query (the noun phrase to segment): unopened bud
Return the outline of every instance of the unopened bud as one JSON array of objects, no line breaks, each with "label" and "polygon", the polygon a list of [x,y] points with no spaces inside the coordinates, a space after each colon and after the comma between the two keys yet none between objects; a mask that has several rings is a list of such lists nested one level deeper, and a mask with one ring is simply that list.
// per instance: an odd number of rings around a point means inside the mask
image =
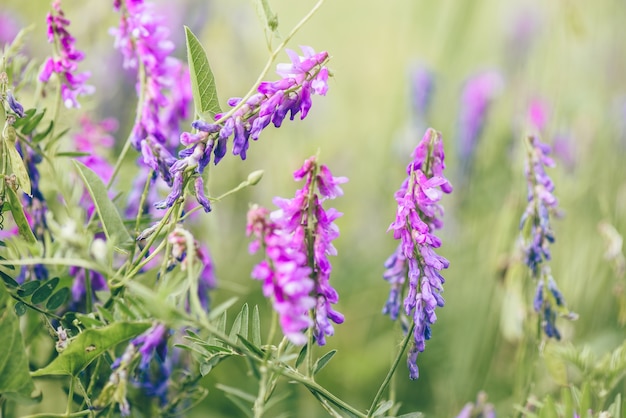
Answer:
[{"label": "unopened bud", "polygon": [[264,172],[263,170],[257,170],[252,172],[248,175],[247,180],[248,185],[253,186],[259,183],[259,182],[263,176]]}]

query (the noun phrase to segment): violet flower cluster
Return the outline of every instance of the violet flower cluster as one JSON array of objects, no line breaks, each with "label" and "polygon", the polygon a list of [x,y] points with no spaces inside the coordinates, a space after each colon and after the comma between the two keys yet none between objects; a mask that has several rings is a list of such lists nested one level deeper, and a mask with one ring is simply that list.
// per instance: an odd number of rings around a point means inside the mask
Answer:
[{"label": "violet flower cluster", "polygon": [[383,276],[391,285],[389,297],[383,310],[383,314],[388,314],[394,321],[400,314],[402,296],[406,292],[404,300],[404,314],[413,318],[413,343],[409,353],[408,363],[410,379],[416,379],[420,376],[416,363],[418,353],[425,350],[425,341],[431,338],[431,326],[436,320],[435,307],[444,307],[444,300],[441,295],[444,281],[440,271],[448,267],[449,261],[434,252],[442,245],[440,239],[434,235],[434,230],[442,227],[443,208],[438,204],[443,193],[452,193],[452,186],[442,173],[445,168],[443,144],[441,134],[429,128],[412,154],[413,160],[407,167],[407,177],[395,195],[398,206],[395,220],[388,229],[393,230],[395,239],[400,240],[398,247],[385,263],[386,270]]},{"label": "violet flower cluster", "polygon": [[523,240],[524,262],[529,267],[532,277],[538,281],[533,304],[534,310],[543,317],[542,326],[547,337],[560,339],[561,335],[555,324],[557,315],[561,315],[573,320],[577,317],[567,309],[563,296],[552,276],[548,262],[551,258],[550,246],[555,240],[550,220],[551,215],[558,215],[558,202],[553,194],[554,184],[545,171],[545,167],[554,167],[554,161],[550,157],[551,149],[549,145],[542,143],[537,137],[532,136],[528,138],[528,157],[526,162],[525,171],[528,189],[528,204],[520,222],[520,227],[523,231]]},{"label": "violet flower cluster", "polygon": [[39,75],[39,80],[43,82],[48,82],[52,74],[56,73],[59,77],[61,84],[61,97],[66,108],[76,108],[80,107],[77,99],[79,95],[87,95],[93,93],[93,87],[85,84],[87,80],[90,76],[89,72],[77,73],[78,63],[84,59],[84,53],[75,48],[75,39],[69,32],[67,28],[71,23],[65,16],[60,4],[60,0],[54,0],[52,4],[53,11],[47,15],[47,36],[50,43],[56,43],[59,57],[49,57]]},{"label": "violet flower cluster", "polygon": [[[284,334],[292,343],[300,345],[307,341],[304,331],[313,325],[313,335],[318,345],[325,345],[326,337],[335,334],[331,323],[340,324],[344,321],[343,315],[333,309],[331,305],[338,303],[339,295],[329,282],[332,267],[328,259],[328,255],[337,255],[332,241],[340,235],[334,220],[342,215],[332,208],[324,210],[322,203],[328,199],[333,199],[343,194],[340,184],[348,180],[344,177],[334,177],[326,165],[318,165],[315,157],[310,157],[294,175],[295,180],[305,179],[305,186],[296,192],[294,199],[275,198],[274,202],[280,209],[270,214],[267,209],[255,206],[248,212],[247,235],[254,235],[255,239],[250,245],[250,252],[254,253],[262,246],[267,257],[254,268],[251,277],[263,281],[263,292],[266,297],[271,298]],[[310,309],[314,309],[313,320],[309,315]]]},{"label": "violet flower cluster", "polygon": [[195,177],[194,188],[198,201],[208,213],[211,208],[205,196],[201,175],[213,156],[213,164],[218,164],[227,152],[228,140],[232,137],[232,155],[239,155],[242,160],[246,159],[250,139],[257,140],[261,132],[271,123],[276,127],[280,127],[287,116],[292,120],[300,113],[300,120],[306,117],[311,107],[313,94],[325,95],[328,89],[328,70],[324,65],[328,59],[328,52],[315,53],[311,47],[301,47],[305,56],[300,56],[292,50],[286,50],[291,59],[291,64],[278,64],[277,72],[283,78],[273,82],[262,82],[255,93],[241,105],[241,98],[229,98],[228,105],[239,108],[232,114],[216,114],[214,123],[198,120],[193,122],[192,127],[198,132],[194,133],[184,132],[180,137],[181,144],[189,147],[179,153],[180,159],[169,166],[169,176],[173,181],[172,190],[166,199],[156,204],[158,208],[166,208],[172,206],[181,195],[186,171],[192,171]]}]

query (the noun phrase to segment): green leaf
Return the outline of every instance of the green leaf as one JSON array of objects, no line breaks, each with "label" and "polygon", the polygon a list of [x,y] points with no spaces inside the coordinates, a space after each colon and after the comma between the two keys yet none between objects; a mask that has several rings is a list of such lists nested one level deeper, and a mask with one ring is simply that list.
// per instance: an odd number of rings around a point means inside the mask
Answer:
[{"label": "green leaf", "polygon": [[558,417],[558,413],[554,401],[551,396],[548,395],[544,400],[544,404],[539,414],[539,418],[551,418]]},{"label": "green leaf", "polygon": [[19,326],[19,321],[15,314],[14,310],[10,305],[11,300],[7,291],[4,285],[0,282],[0,334],[2,337],[2,348],[0,351],[0,394],[4,397],[23,402],[32,402],[38,400],[34,384],[28,370],[28,361],[25,348]]},{"label": "green leaf", "polygon": [[252,336],[251,334],[252,343],[256,346],[261,346],[261,336],[260,317],[259,312],[258,305],[255,305],[253,310],[252,321]]},{"label": "green leaf", "polygon": [[49,280],[38,289],[34,293],[31,298],[31,302],[34,304],[39,304],[45,301],[52,293],[58,284],[60,278],[56,277]]},{"label": "green leaf", "polygon": [[265,355],[263,351],[258,347],[249,341],[244,337],[240,334],[237,334],[237,336],[246,348],[261,358]]},{"label": "green leaf", "polygon": [[243,391],[237,388],[228,386],[221,384],[216,384],[216,388],[221,390],[227,393],[249,402],[254,403],[256,397],[253,395]]},{"label": "green leaf", "polygon": [[305,344],[300,351],[297,358],[295,363],[295,367],[298,368],[302,363],[305,360],[307,351],[308,351],[308,344]]},{"label": "green leaf", "polygon": [[581,415],[587,411],[591,409],[592,405],[591,396],[591,388],[589,382],[585,382],[582,388],[579,403],[579,412]]},{"label": "green leaf", "polygon": [[544,352],[544,361],[547,369],[549,373],[555,382],[561,386],[568,386],[567,369],[566,364],[562,357],[558,353],[558,352],[553,345],[549,345]]},{"label": "green leaf", "polygon": [[315,362],[313,370],[314,370],[314,375],[318,373],[332,358],[335,354],[336,354],[337,350],[333,349],[320,358]]},{"label": "green leaf", "polygon": [[17,288],[19,287],[19,283],[18,283],[10,276],[4,272],[0,270],[0,276],[6,284],[8,286],[13,288]]},{"label": "green leaf", "polygon": [[17,225],[20,237],[22,237],[26,242],[31,243],[35,243],[36,239],[31,229],[27,219],[24,213],[21,201],[14,190],[10,187],[6,187],[4,188],[9,199],[9,203],[11,212],[13,216],[16,225]]},{"label": "green leaf", "polygon": [[130,248],[134,243],[127,230],[113,202],[109,199],[107,190],[101,179],[90,169],[83,164],[74,160],[74,164],[78,170],[91,196],[101,221],[104,232],[108,240],[119,248],[126,249]]},{"label": "green leaf", "polygon": [[68,151],[63,151],[65,152],[58,152],[53,156],[58,157],[80,157],[89,156],[93,153],[89,152]]},{"label": "green leaf", "polygon": [[236,342],[237,334],[239,334],[241,330],[242,321],[242,317],[243,311],[240,311],[236,317],[233,323],[231,330],[229,334],[229,340],[233,342]]},{"label": "green leaf", "polygon": [[413,412],[405,414],[397,417],[398,418],[424,418],[424,414],[421,412]]},{"label": "green leaf", "polygon": [[32,139],[33,144],[34,143],[38,143],[39,142],[48,136],[52,130],[54,123],[55,122],[51,121],[50,122],[47,128],[41,132],[36,134]]},{"label": "green leaf", "polygon": [[53,311],[57,309],[65,303],[70,293],[70,288],[64,287],[52,295],[46,304],[46,310]]},{"label": "green leaf", "polygon": [[248,338],[249,320],[249,308],[247,303],[244,303],[241,313],[241,325],[240,332],[241,336],[242,336],[247,339]]},{"label": "green leaf", "polygon": [[197,114],[206,120],[212,120],[214,115],[221,112],[213,74],[210,68],[207,56],[201,44],[197,38],[189,28],[185,25],[185,33],[186,37],[188,65],[190,70],[190,75],[195,109]]},{"label": "green leaf", "polygon": [[20,301],[16,303],[14,307],[15,312],[18,317],[22,316],[26,313],[27,309],[27,305],[24,302]]},{"label": "green leaf", "polygon": [[393,407],[394,403],[393,401],[389,400],[380,404],[373,414],[372,416],[374,417],[383,416],[385,412],[386,412]]},{"label": "green leaf", "polygon": [[21,129],[21,132],[25,135],[30,135],[35,129],[44,117],[46,109],[45,109],[40,113],[38,113],[33,116],[28,118],[26,122]]},{"label": "green leaf", "polygon": [[[4,267],[11,270],[15,270],[15,266],[9,264],[5,264]],[[1,256],[0,255],[0,260],[4,261],[8,260],[5,257]],[[0,246],[4,246],[5,245],[0,245]],[[4,244],[3,242],[2,244]]]},{"label": "green leaf", "polygon": [[148,322],[117,322],[105,327],[88,329],[71,339],[69,346],[56,357],[51,363],[44,367],[31,373],[32,376],[63,375],[77,376],[83,370],[94,360],[108,349],[113,347],[122,342],[137,336],[148,329],[152,324]]},{"label": "green leaf", "polygon": [[227,393],[225,396],[228,399],[239,408],[246,417],[251,418],[253,417],[252,410],[251,406],[246,404],[242,400],[237,397]]},{"label": "green leaf", "polygon": [[17,293],[20,297],[25,297],[29,296],[35,292],[41,285],[44,282],[37,280],[35,280],[22,284],[18,290]]},{"label": "green leaf", "polygon": [[575,410],[572,394],[569,388],[563,388],[561,391],[561,403],[563,407],[564,411],[564,417],[573,417]]}]

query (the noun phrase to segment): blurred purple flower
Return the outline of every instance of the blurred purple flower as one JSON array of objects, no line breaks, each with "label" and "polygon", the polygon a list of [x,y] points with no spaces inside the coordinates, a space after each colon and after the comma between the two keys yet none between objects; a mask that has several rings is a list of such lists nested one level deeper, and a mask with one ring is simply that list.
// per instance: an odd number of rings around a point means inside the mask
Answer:
[{"label": "blurred purple flower", "polygon": [[75,278],[71,289],[73,302],[77,304],[81,303],[84,299],[86,295],[86,285],[85,280],[89,279],[91,284],[92,293],[95,294],[96,291],[108,289],[106,278],[96,271],[88,271],[79,267],[73,266],[69,268],[69,275]]},{"label": "blurred purple flower", "polygon": [[75,38],[68,32],[67,28],[71,23],[65,16],[60,4],[60,0],[54,0],[52,3],[53,12],[49,13],[46,20],[48,26],[47,33],[49,43],[56,43],[59,56],[55,58],[51,57],[47,60],[39,76],[39,80],[43,82],[48,82],[53,72],[59,76],[61,84],[61,95],[64,105],[68,108],[76,108],[80,107],[77,99],[79,95],[85,95],[92,94],[95,89],[91,86],[84,84],[90,76],[89,72],[77,73],[77,67],[79,62],[83,60],[85,54],[75,48]]},{"label": "blurred purple flower", "polygon": [[458,121],[458,130],[457,135],[459,155],[464,174],[467,174],[472,164],[478,141],[485,124],[491,102],[499,95],[504,85],[504,80],[498,71],[486,71],[469,78],[466,82],[462,93]]},{"label": "blurred purple flower", "polygon": [[[328,259],[328,255],[336,255],[336,250],[331,241],[340,235],[334,220],[342,215],[334,209],[323,210],[322,202],[343,195],[340,185],[348,180],[344,177],[334,177],[326,166],[318,164],[315,157],[311,157],[293,174],[296,180],[305,180],[305,184],[292,199],[275,198],[274,202],[280,209],[268,216],[267,209],[255,207],[248,214],[247,234],[258,238],[251,244],[250,251],[255,253],[262,244],[268,258],[255,267],[253,277],[264,281],[264,295],[273,299],[275,308],[280,315],[286,313],[281,319],[284,334],[295,344],[304,344],[306,340],[303,330],[314,324],[314,339],[320,346],[326,344],[326,337],[335,334],[331,321],[337,324],[343,323],[345,317],[330,306],[338,302],[339,295],[329,282],[332,267]],[[308,310],[315,307],[315,316],[312,325],[308,314]]]},{"label": "blurred purple flower", "polygon": [[88,155],[75,158],[84,164],[96,173],[104,183],[108,183],[113,172],[113,167],[102,154],[104,154],[115,145],[115,139],[111,134],[117,130],[118,124],[114,118],[105,119],[99,122],[95,122],[86,115],[83,115],[79,121],[80,129],[73,137],[76,151],[90,154]]},{"label": "blurred purple flower", "polygon": [[408,281],[408,288],[404,303],[404,313],[414,319],[414,343],[408,354],[408,363],[410,379],[417,379],[419,374],[416,362],[418,353],[425,350],[425,341],[431,337],[431,326],[436,320],[435,308],[444,306],[444,301],[440,294],[443,290],[444,280],[439,271],[448,267],[448,261],[435,253],[434,249],[440,247],[441,241],[433,234],[434,230],[442,227],[443,208],[438,204],[443,194],[452,192],[452,187],[443,174],[445,167],[443,145],[441,134],[429,128],[413,153],[413,160],[407,167],[407,177],[395,195],[398,205],[396,219],[388,229],[394,231],[394,238],[401,241],[396,250],[385,262],[386,271],[383,276],[391,285],[389,297],[383,309],[383,314],[389,314],[392,319],[397,319],[400,312],[400,299]]},{"label": "blurred purple flower", "polygon": [[20,25],[14,15],[4,9],[3,11],[0,11],[0,46],[12,42],[20,30]]},{"label": "blurred purple flower", "polygon": [[548,122],[550,114],[550,107],[547,101],[540,98],[536,98],[531,100],[528,106],[527,115],[528,122],[532,130],[538,134],[543,133]]},{"label": "blurred purple flower", "polygon": [[467,403],[456,417],[457,418],[496,418],[495,410],[493,405],[487,402],[487,394],[484,392],[478,392],[476,403]]},{"label": "blurred purple flower", "polygon": [[410,74],[411,96],[411,100],[414,112],[420,118],[425,118],[429,109],[435,86],[434,73],[424,66],[420,65],[413,69]]}]

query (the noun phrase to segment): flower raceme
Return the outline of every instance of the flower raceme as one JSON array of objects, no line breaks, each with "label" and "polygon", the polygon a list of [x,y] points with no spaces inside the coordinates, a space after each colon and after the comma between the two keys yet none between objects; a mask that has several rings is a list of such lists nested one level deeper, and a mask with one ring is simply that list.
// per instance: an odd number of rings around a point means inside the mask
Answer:
[{"label": "flower raceme", "polygon": [[[305,179],[305,186],[296,192],[294,199],[275,198],[274,202],[280,209],[270,214],[266,208],[253,206],[248,213],[247,234],[255,237],[249,249],[252,254],[262,247],[265,251],[266,259],[257,264],[252,273],[252,277],[263,281],[263,294],[271,299],[284,334],[292,343],[302,345],[308,341],[304,331],[312,325],[314,339],[320,346],[326,344],[326,337],[335,334],[331,322],[342,324],[344,316],[330,306],[338,302],[338,294],[329,282],[332,267],[328,259],[328,255],[336,255],[336,250],[331,242],[340,235],[334,220],[342,215],[334,209],[324,210],[322,203],[328,199],[333,199],[344,194],[338,185],[347,181],[346,177],[333,177],[327,166],[318,164],[315,157],[310,157],[294,175],[295,180]],[[314,308],[313,318],[308,314]]]},{"label": "flower raceme", "polygon": [[260,83],[256,93],[244,102],[239,98],[230,98],[228,104],[236,109],[233,113],[217,114],[213,123],[197,119],[191,124],[196,133],[182,132],[179,142],[188,147],[179,153],[179,159],[166,165],[169,169],[168,175],[172,180],[172,191],[166,199],[156,204],[157,208],[163,209],[172,206],[181,195],[186,178],[185,173],[190,172],[197,178],[195,185],[197,199],[207,212],[211,210],[208,200],[204,196],[201,175],[213,157],[213,164],[218,164],[226,154],[229,140],[232,136],[232,155],[239,155],[242,160],[246,159],[250,139],[257,140],[261,132],[271,123],[276,127],[280,127],[287,116],[292,120],[299,114],[301,120],[307,116],[312,104],[311,95],[325,95],[328,89],[328,69],[324,66],[328,59],[328,52],[315,53],[311,47],[301,47],[305,56],[300,56],[293,51],[287,50],[291,64],[277,64],[277,73],[283,77],[277,81]]},{"label": "flower raceme", "polygon": [[442,173],[445,168],[442,138],[440,133],[429,128],[412,154],[413,160],[407,167],[407,177],[395,195],[398,206],[395,220],[388,229],[393,230],[394,238],[401,241],[396,250],[385,262],[386,271],[383,276],[391,285],[389,297],[383,310],[383,314],[388,314],[394,321],[401,313],[401,299],[406,291],[404,299],[404,315],[413,318],[413,344],[409,352],[408,365],[411,379],[418,379],[419,373],[416,363],[418,353],[425,350],[425,341],[431,337],[431,326],[436,320],[435,307],[444,307],[444,300],[440,294],[443,290],[444,279],[439,272],[450,264],[445,258],[435,253],[434,249],[441,246],[441,240],[434,234],[434,230],[442,227],[443,208],[438,204],[443,193],[452,193],[452,187]]},{"label": "flower raceme", "polygon": [[524,262],[529,267],[533,279],[537,280],[537,286],[533,303],[534,310],[543,317],[542,326],[547,337],[560,339],[561,335],[555,324],[557,315],[562,315],[569,319],[576,319],[576,314],[569,311],[565,304],[564,298],[551,274],[550,267],[546,264],[551,258],[550,246],[555,240],[550,220],[550,215],[559,215],[558,202],[553,193],[555,185],[544,169],[554,166],[554,161],[550,157],[551,147],[543,143],[536,137],[530,136],[527,141],[528,156],[525,167],[525,172],[528,189],[528,204],[519,224],[522,231],[522,243],[524,254]]},{"label": "flower raceme", "polygon": [[47,83],[54,72],[59,76],[61,84],[61,97],[64,103],[67,108],[76,108],[80,107],[77,98],[80,95],[85,95],[93,93],[93,87],[85,84],[90,75],[88,72],[78,73],[76,71],[79,62],[83,60],[84,53],[75,48],[75,39],[66,28],[70,25],[70,22],[65,16],[60,4],[60,0],[55,0],[52,4],[53,12],[48,14],[46,19],[48,42],[58,44],[58,57],[51,57],[46,61],[42,70],[39,75],[39,80]]}]

